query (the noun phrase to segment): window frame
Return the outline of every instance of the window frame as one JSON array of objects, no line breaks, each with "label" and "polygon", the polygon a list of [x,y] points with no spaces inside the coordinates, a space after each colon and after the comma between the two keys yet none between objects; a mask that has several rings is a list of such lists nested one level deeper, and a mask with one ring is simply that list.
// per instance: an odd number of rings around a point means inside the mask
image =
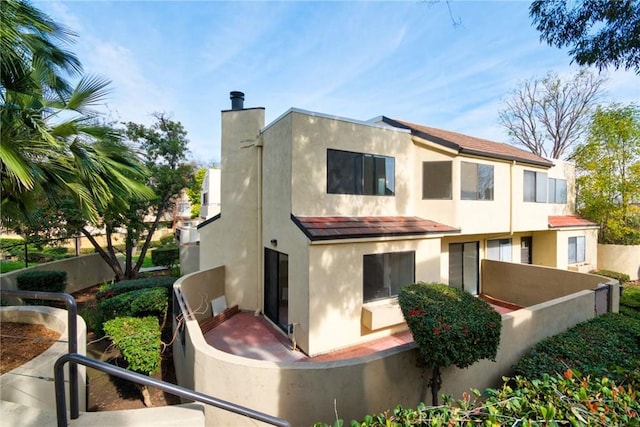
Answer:
[{"label": "window frame", "polygon": [[[371,254],[364,254],[362,268],[363,273],[362,286],[363,294],[362,299],[364,304],[397,297],[402,287],[410,284],[415,283],[415,250],[410,251],[390,252]],[[407,283],[403,284],[397,283],[392,283],[392,279],[402,280],[402,277],[395,277],[400,276],[407,272],[395,272],[391,269],[394,267],[402,268],[405,263],[411,263],[411,280]],[[376,275],[375,272],[366,271],[368,262],[377,261],[382,258],[382,275]],[[373,273],[374,278],[382,277],[382,286],[372,286],[367,292],[367,282]],[[394,256],[399,257],[407,256],[411,259],[397,259],[398,265],[392,265]],[[381,290],[389,290],[385,295],[381,294]],[[372,295],[375,290],[375,296]]]},{"label": "window frame", "polygon": [[[395,157],[328,148],[326,162],[326,194],[342,194],[376,196],[395,196]],[[350,172],[340,171],[341,163],[347,163],[353,161],[353,168]],[[380,185],[384,179],[384,188]],[[352,185],[353,189],[346,189]],[[339,159],[335,156],[340,156],[344,156]]]},{"label": "window frame", "polygon": [[[452,180],[453,163],[450,159],[443,161],[426,161],[422,163],[422,200],[452,200],[453,188],[453,178]],[[440,170],[435,170],[435,169],[447,165],[448,165],[448,169],[444,175],[445,180],[448,178],[448,188],[438,188],[438,192],[442,195],[438,197],[433,194],[427,194],[429,189],[434,189],[426,184],[433,182],[428,172],[443,172]],[[430,169],[433,166],[435,166],[434,171]],[[444,180],[445,187],[447,184]]]},{"label": "window frame", "polygon": [[[548,180],[547,173],[545,172],[529,170],[523,170],[523,202],[532,203],[547,203],[548,199]],[[532,182],[534,187],[527,192],[527,185]],[[532,180],[531,178],[527,179],[527,176],[530,176],[533,175]]]},{"label": "window frame", "polygon": [[[559,204],[567,204],[567,194],[568,188],[566,179],[558,178],[549,178],[548,193],[548,203]],[[563,184],[559,188],[558,186],[559,182]],[[553,186],[553,191],[550,190]]]},{"label": "window frame", "polygon": [[584,263],[586,259],[586,236],[572,236],[568,238],[568,264],[577,264]]},{"label": "window frame", "polygon": [[[495,170],[494,165],[480,163],[461,161],[460,172],[460,200],[494,201],[495,196]],[[473,192],[467,190],[465,195],[465,189],[471,187],[469,182],[465,183],[465,176],[469,180],[472,178],[465,174],[465,169],[470,172],[469,167],[475,168],[475,173],[469,173],[476,176],[473,179],[476,188]],[[483,189],[482,180],[483,176],[480,169],[490,170],[490,186]],[[487,196],[487,190],[489,193]]]}]

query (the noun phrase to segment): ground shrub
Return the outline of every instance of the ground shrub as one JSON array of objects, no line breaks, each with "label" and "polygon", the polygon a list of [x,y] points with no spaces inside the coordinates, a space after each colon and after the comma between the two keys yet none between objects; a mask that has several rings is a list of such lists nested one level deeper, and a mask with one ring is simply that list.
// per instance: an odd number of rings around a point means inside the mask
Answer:
[{"label": "ground shrub", "polygon": [[432,371],[430,386],[432,388],[433,404],[437,405],[437,393],[440,386],[440,369],[452,365],[462,369],[467,367],[481,359],[495,360],[500,339],[501,317],[487,302],[464,291],[444,284],[432,283],[416,283],[402,288],[398,298],[403,315],[418,347],[418,365]]},{"label": "ground shrub", "polygon": [[[461,400],[446,399],[445,404],[438,407],[427,407],[422,403],[415,409],[406,409],[400,406],[379,414],[367,415],[360,421],[353,421],[348,425],[355,427],[461,426],[483,425],[488,426],[518,426],[549,425],[636,426],[640,425],[640,406],[637,389],[616,384],[607,377],[583,377],[579,373],[568,370],[561,375],[552,376],[546,375],[539,379],[530,380],[523,377],[506,378],[501,389],[488,389],[481,395],[477,390],[470,393],[464,393]],[[328,427],[330,424],[316,423],[314,427]],[[340,419],[332,425],[343,425]]]},{"label": "ground shrub", "polygon": [[155,266],[164,266],[168,268],[172,268],[179,263],[179,248],[176,246],[163,246],[153,250],[151,253],[152,261]]},{"label": "ground shrub", "polygon": [[[16,282],[18,290],[63,293],[66,288],[67,273],[64,271],[26,271],[16,276]],[[60,303],[47,300],[26,299],[26,303],[30,305],[43,305],[56,307],[61,305]]]},{"label": "ground shrub", "polygon": [[161,246],[177,247],[178,243],[175,236],[173,234],[169,234],[164,236],[159,239],[160,245]]},{"label": "ground shrub", "polygon": [[166,313],[168,305],[168,300],[166,288],[151,288],[139,289],[120,294],[104,300],[99,303],[99,308],[105,319],[112,319],[118,317],[138,317],[153,316],[162,321]]},{"label": "ground shrub", "polygon": [[161,357],[161,331],[156,317],[145,317],[141,318],[133,317],[118,317],[104,323],[104,330],[106,334],[120,350],[130,370],[147,375],[156,372],[160,365]]},{"label": "ground shrub", "polygon": [[626,283],[630,281],[630,276],[624,273],[617,272],[609,270],[599,269],[601,270],[591,270],[589,273],[603,276],[615,279],[619,281],[622,284]]},{"label": "ground shrub", "polygon": [[176,279],[175,277],[161,276],[152,277],[143,279],[125,280],[118,282],[106,284],[100,288],[96,295],[97,300],[101,300],[106,299],[117,295],[139,289],[156,288],[161,288],[165,289],[168,295]]},{"label": "ground shrub", "polygon": [[[514,367],[515,374],[529,378],[538,378],[544,374],[552,375],[563,372],[570,368],[578,371],[586,375],[597,376],[608,375],[619,383],[636,382],[638,375],[633,375],[633,371],[640,369],[640,321],[617,313],[609,313],[588,321],[580,323],[564,333],[544,339],[534,346]],[[640,383],[636,383],[635,388],[640,387]]]},{"label": "ground shrub", "polygon": [[629,286],[624,288],[620,300],[620,313],[638,320],[640,320],[640,286]]}]

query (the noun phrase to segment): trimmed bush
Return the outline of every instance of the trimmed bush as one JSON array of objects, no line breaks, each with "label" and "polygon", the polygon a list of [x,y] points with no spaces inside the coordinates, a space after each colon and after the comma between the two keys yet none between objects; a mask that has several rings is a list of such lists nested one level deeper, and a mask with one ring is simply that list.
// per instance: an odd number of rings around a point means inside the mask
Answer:
[{"label": "trimmed bush", "polygon": [[118,317],[135,317],[154,316],[161,319],[165,316],[168,306],[167,291],[163,288],[147,288],[130,291],[104,300],[99,303],[99,307],[102,312],[105,319],[112,319]]},{"label": "trimmed bush", "polygon": [[172,268],[179,263],[179,248],[176,246],[173,247],[169,246],[164,246],[154,249],[151,253],[152,261],[154,265],[159,266],[164,266],[168,268]]},{"label": "trimmed bush", "polygon": [[[515,374],[530,378],[538,378],[545,374],[554,375],[565,371],[570,368],[586,375],[599,376],[608,375],[619,383],[625,383],[638,380],[632,375],[634,371],[640,369],[640,321],[617,313],[608,313],[575,326],[564,333],[544,339],[534,346],[514,367]],[[640,383],[636,383],[636,388],[640,387]]]},{"label": "trimmed bush", "polygon": [[630,281],[630,276],[626,274],[613,271],[609,270],[591,270],[589,273],[603,276],[615,279],[619,281],[621,285]]},{"label": "trimmed bush", "polygon": [[153,317],[136,318],[134,317],[118,317],[104,323],[104,330],[106,334],[120,350],[130,370],[147,375],[156,372],[160,365],[161,355],[161,334],[159,325],[157,319]]},{"label": "trimmed bush", "polygon": [[[61,293],[65,291],[67,283],[66,284],[67,274],[65,271],[27,271],[16,276],[17,289],[22,290],[29,291],[52,292]],[[58,307],[60,303],[55,301],[32,299],[25,300],[28,305],[42,305]]]},{"label": "trimmed bush", "polygon": [[623,289],[622,295],[620,299],[620,313],[633,318],[640,321],[640,286],[628,286]]},{"label": "trimmed bush", "polygon": [[418,364],[432,371],[431,387],[434,405],[437,405],[437,393],[441,384],[440,369],[452,365],[462,369],[467,367],[481,359],[495,360],[500,339],[501,317],[487,302],[464,291],[444,284],[432,283],[417,283],[402,288],[399,295],[399,301],[403,315],[418,347]]},{"label": "trimmed bush", "polygon": [[[544,375],[542,379],[532,380],[520,377],[505,381],[501,389],[487,389],[482,395],[474,389],[471,393],[464,393],[462,399],[456,400],[447,399],[444,406],[430,408],[421,403],[416,409],[406,409],[399,405],[395,408],[376,415],[366,415],[362,421],[353,421],[348,425],[356,427],[465,426],[481,425],[486,426],[511,426],[564,425],[581,426],[585,425],[598,426],[640,426],[638,391],[615,383],[605,377],[592,378],[567,370],[563,375],[553,376]],[[313,427],[328,427],[328,424],[316,423]],[[342,420],[338,420],[333,426],[343,426]]]},{"label": "trimmed bush", "polygon": [[164,236],[159,239],[160,245],[160,246],[177,247],[178,243],[175,236],[173,234],[169,234]]},{"label": "trimmed bush", "polygon": [[168,295],[176,279],[175,277],[162,276],[158,277],[155,277],[143,279],[125,280],[119,282],[107,284],[98,291],[96,295],[97,300],[101,300],[134,290],[140,289],[157,288],[161,288],[165,289]]}]

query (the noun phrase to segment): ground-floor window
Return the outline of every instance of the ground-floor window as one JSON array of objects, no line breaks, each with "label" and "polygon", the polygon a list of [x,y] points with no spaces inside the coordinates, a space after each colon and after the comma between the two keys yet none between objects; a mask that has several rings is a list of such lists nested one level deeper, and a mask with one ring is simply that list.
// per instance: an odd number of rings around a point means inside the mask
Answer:
[{"label": "ground-floor window", "polygon": [[479,243],[477,242],[455,243],[449,244],[449,284],[454,287],[464,290],[472,294],[478,294],[479,290]]},{"label": "ground-floor window", "polygon": [[493,240],[487,240],[487,259],[500,261],[511,262],[512,260],[512,243],[511,239],[497,239]]},{"label": "ground-floor window", "polygon": [[521,263],[526,264],[532,264],[532,236],[522,236],[521,239]]},{"label": "ground-floor window", "polygon": [[400,252],[364,255],[363,260],[363,299],[365,303],[375,300],[397,296],[401,287],[415,282],[415,251],[408,251],[406,252]]},{"label": "ground-floor window", "polygon": [[577,236],[575,237],[568,237],[568,263],[571,264],[580,263],[585,261],[585,236]]}]

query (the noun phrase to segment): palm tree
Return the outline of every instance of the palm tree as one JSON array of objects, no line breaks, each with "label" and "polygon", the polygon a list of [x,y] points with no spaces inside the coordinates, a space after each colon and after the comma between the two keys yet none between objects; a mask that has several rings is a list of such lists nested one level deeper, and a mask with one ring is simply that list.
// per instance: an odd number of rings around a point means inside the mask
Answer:
[{"label": "palm tree", "polygon": [[70,45],[75,34],[63,26],[56,23],[48,16],[25,1],[19,0],[0,0],[0,83],[3,97],[7,90],[20,93],[70,92],[71,88],[63,75],[78,76],[82,70],[81,63],[75,55],[60,45]]},{"label": "palm tree", "polygon": [[97,114],[90,108],[104,101],[109,92],[109,81],[93,76],[83,76],[75,87],[70,87],[61,74],[80,72],[81,66],[75,55],[59,47],[55,42],[68,42],[72,33],[54,22],[47,16],[24,1],[12,0],[0,0],[0,61],[2,65],[1,84],[0,181],[2,185],[2,218],[17,216],[27,217],[36,200],[72,194],[85,218],[96,221],[100,210],[115,202],[123,204],[130,194],[148,198],[152,192],[141,183],[146,173],[133,154],[119,140],[119,134],[108,126],[98,124]]}]

